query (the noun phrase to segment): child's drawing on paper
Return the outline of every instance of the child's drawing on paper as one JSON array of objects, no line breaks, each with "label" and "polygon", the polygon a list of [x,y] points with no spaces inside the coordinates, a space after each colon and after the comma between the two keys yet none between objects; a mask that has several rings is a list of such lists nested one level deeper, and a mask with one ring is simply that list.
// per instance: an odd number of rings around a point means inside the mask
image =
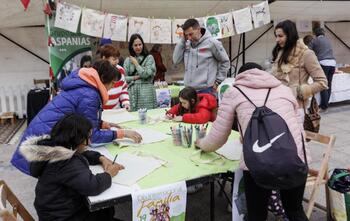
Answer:
[{"label": "child's drawing on paper", "polygon": [[257,28],[269,23],[270,23],[270,15],[268,3],[266,1],[255,5],[253,5],[251,10],[254,24],[254,27]]},{"label": "child's drawing on paper", "polygon": [[205,23],[206,27],[214,38],[221,38],[220,25],[216,17],[214,16],[207,18]]},{"label": "child's drawing on paper", "polygon": [[171,43],[171,29],[170,31],[171,25],[171,20],[165,19],[152,19],[151,22],[151,43],[155,43],[162,44]]},{"label": "child's drawing on paper", "polygon": [[225,13],[227,14],[222,14],[217,16],[220,23],[220,26],[221,30],[220,30],[222,38],[229,37],[234,35],[234,29],[232,15],[231,13]]},{"label": "child's drawing on paper", "polygon": [[110,14],[109,13],[106,17],[105,23],[104,26],[104,32],[103,37],[106,38],[110,38],[111,40],[118,41],[126,41],[127,37],[127,17],[125,16]]},{"label": "child's drawing on paper", "polygon": [[148,18],[132,17],[129,20],[129,36],[136,33],[140,34],[146,44],[150,42],[150,21]]},{"label": "child's drawing on paper", "polygon": [[184,34],[183,31],[182,26],[186,20],[187,19],[174,19],[172,22],[172,43],[176,44],[177,43],[182,39]]},{"label": "child's drawing on paper", "polygon": [[81,9],[77,6],[68,4],[66,3],[62,3],[58,2],[57,5],[55,24],[54,26],[60,28],[73,32],[76,32],[78,26],[81,13]]},{"label": "child's drawing on paper", "polygon": [[82,14],[81,29],[81,33],[92,36],[98,37],[102,37],[103,28],[104,26],[105,14],[99,11],[94,10],[90,9],[84,9]]}]

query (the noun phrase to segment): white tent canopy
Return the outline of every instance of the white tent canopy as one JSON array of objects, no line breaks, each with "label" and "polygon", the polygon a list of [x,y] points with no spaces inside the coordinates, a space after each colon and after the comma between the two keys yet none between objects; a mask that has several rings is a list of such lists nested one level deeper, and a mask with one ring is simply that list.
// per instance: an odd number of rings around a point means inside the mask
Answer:
[{"label": "white tent canopy", "polygon": [[[194,1],[184,0],[83,0],[67,0],[66,2],[93,9],[124,15],[143,17],[160,18],[187,18],[191,16],[196,17],[225,13],[231,10],[235,10],[243,8],[249,5],[261,2],[262,1],[233,1],[223,0],[219,1],[211,0],[198,0]],[[350,1],[277,1],[270,4],[271,19],[276,20],[287,19],[300,20],[312,20],[329,21],[350,20]],[[13,1],[1,0],[0,9],[0,28],[11,27],[18,27],[40,25],[44,25],[43,5],[42,1],[36,0],[32,0],[26,12],[23,11],[23,8],[19,0]]]}]

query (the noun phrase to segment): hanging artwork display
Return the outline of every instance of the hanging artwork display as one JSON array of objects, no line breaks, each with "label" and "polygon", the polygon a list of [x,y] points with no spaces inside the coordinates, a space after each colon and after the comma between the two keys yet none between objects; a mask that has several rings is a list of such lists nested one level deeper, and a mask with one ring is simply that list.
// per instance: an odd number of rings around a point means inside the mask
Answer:
[{"label": "hanging artwork display", "polygon": [[221,32],[221,25],[217,16],[208,16],[210,17],[206,17],[205,22],[205,26],[207,30],[211,33],[212,37],[216,38],[217,39],[222,37]]},{"label": "hanging artwork display", "polygon": [[217,17],[220,24],[221,39],[222,38],[224,38],[232,36],[235,34],[233,23],[232,13],[227,13],[226,14],[222,14],[215,16]]},{"label": "hanging artwork display", "polygon": [[251,14],[250,7],[248,7],[246,8],[234,11],[233,10],[234,25],[235,23],[236,32],[239,34],[246,32],[247,32],[253,29]]},{"label": "hanging artwork display", "polygon": [[254,28],[258,28],[271,22],[269,7],[268,4],[267,0],[263,2],[252,6],[251,11],[253,19],[254,24]]},{"label": "hanging artwork display", "polygon": [[175,19],[173,20],[172,21],[172,43],[176,44],[177,43],[183,38],[184,34],[182,27],[182,26],[186,20],[187,19]]},{"label": "hanging artwork display", "polygon": [[80,29],[81,33],[92,36],[97,37],[102,37],[104,24],[105,18],[106,17],[105,13],[98,11],[90,9],[83,9]]},{"label": "hanging artwork display", "polygon": [[129,29],[128,33],[129,39],[132,34],[136,33],[140,34],[143,39],[145,43],[150,43],[150,19],[146,18],[138,17],[130,17],[129,20]]},{"label": "hanging artwork display", "polygon": [[68,31],[76,33],[79,23],[81,12],[81,8],[78,6],[70,4],[63,2],[58,2],[57,4],[55,21],[54,26]]},{"label": "hanging artwork display", "polygon": [[166,44],[170,44],[171,42],[171,20],[167,19],[152,19],[151,22],[151,26],[150,31],[151,29],[150,37],[150,41],[151,43]]},{"label": "hanging artwork display", "polygon": [[104,28],[103,38],[110,38],[111,40],[118,41],[127,41],[127,18],[126,16],[111,14],[107,14],[105,19]]}]

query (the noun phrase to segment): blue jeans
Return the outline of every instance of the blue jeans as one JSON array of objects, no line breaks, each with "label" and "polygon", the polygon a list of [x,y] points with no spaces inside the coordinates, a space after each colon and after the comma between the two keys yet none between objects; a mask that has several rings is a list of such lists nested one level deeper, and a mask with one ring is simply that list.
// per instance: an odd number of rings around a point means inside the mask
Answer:
[{"label": "blue jeans", "polygon": [[212,95],[216,97],[217,99],[217,94],[216,90],[212,87],[207,87],[209,88],[206,88],[198,90],[197,91],[198,94],[203,93],[211,94]]},{"label": "blue jeans", "polygon": [[323,109],[327,109],[328,107],[329,101],[331,94],[332,81],[335,70],[335,67],[331,66],[325,66],[321,65],[322,68],[325,74],[328,81],[328,89],[324,90],[320,92],[321,98],[320,104],[319,107]]}]

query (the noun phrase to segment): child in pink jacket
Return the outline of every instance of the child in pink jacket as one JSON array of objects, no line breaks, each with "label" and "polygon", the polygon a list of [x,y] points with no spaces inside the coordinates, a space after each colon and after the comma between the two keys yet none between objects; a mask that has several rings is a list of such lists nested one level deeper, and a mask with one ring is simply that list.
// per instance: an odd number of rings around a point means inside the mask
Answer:
[{"label": "child in pink jacket", "polygon": [[[258,106],[263,106],[268,88],[272,88],[266,106],[281,116],[285,121],[296,143],[299,158],[304,161],[302,141],[303,126],[298,121],[298,104],[290,89],[284,85],[272,75],[264,71],[258,69],[260,66],[254,63],[246,63],[239,71],[240,74],[235,78],[235,84]],[[238,120],[242,128],[241,134],[244,134],[252,114],[255,108],[236,88],[231,88],[225,93],[219,108],[216,120],[214,122],[212,128],[207,136],[196,141],[196,145],[205,151],[209,152],[214,151],[225,144],[230,134],[235,114],[237,113]],[[244,171],[243,175],[244,179],[248,213],[248,221],[265,221],[267,217],[267,208],[269,196],[271,195],[271,190],[265,189],[257,185],[252,178],[244,162],[241,158],[241,167]],[[281,190],[281,196],[283,205],[289,220],[297,221],[302,220],[308,220],[304,212],[302,205],[305,184],[288,190]]]}]

